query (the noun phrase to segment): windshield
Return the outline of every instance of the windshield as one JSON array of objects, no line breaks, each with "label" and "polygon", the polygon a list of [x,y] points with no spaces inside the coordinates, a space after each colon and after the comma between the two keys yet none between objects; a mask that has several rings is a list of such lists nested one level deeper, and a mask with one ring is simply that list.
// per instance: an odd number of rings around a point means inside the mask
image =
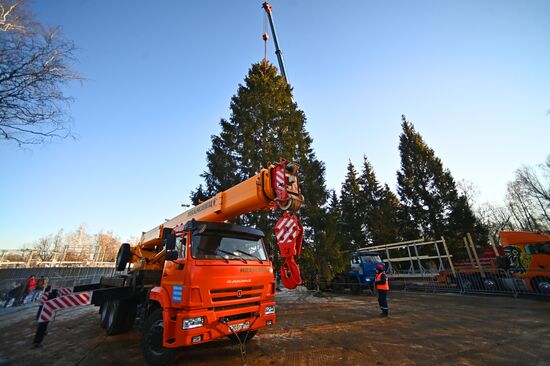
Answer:
[{"label": "windshield", "polygon": [[530,254],[543,254],[550,255],[550,242],[546,242],[548,243],[533,244],[527,245],[527,252]]},{"label": "windshield", "polygon": [[219,233],[210,233],[206,232],[202,234],[193,234],[192,239],[192,257],[198,259],[211,259],[240,260],[244,262],[250,260],[257,260],[262,261],[267,259],[262,239],[246,238],[228,235],[222,235]]},{"label": "windshield", "polygon": [[362,255],[361,258],[363,263],[380,263],[382,262],[380,256],[376,255]]}]

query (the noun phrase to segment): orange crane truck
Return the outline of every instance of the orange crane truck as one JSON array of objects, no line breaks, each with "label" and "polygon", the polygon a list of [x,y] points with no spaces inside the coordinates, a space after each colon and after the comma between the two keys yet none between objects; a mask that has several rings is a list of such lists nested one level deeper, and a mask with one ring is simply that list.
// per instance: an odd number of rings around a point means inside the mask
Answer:
[{"label": "orange crane truck", "polygon": [[144,233],[137,245],[122,244],[115,263],[120,275],[102,279],[92,292],[91,303],[100,307],[100,322],[108,335],[125,332],[131,328],[137,317],[141,322],[141,343],[145,359],[152,365],[163,365],[172,358],[177,348],[211,341],[218,338],[228,336],[241,343],[254,336],[258,329],[275,324],[276,319],[274,298],[276,286],[272,264],[264,248],[262,231],[225,222],[240,215],[260,210],[279,209],[285,212],[276,225],[275,232],[284,262],[281,268],[281,280],[286,287],[293,288],[301,283],[299,268],[293,258],[300,253],[303,230],[294,213],[299,209],[303,201],[298,184],[298,166],[283,161],[261,169],[258,174]]}]

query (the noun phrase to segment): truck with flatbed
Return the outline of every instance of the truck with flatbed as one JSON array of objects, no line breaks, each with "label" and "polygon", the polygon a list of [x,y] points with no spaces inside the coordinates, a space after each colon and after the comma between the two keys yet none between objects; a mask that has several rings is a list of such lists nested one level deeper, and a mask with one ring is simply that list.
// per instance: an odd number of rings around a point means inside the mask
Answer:
[{"label": "truck with flatbed", "polygon": [[378,253],[369,251],[367,247],[364,249],[360,249],[354,252],[350,253],[349,265],[346,271],[336,274],[329,285],[334,292],[342,292],[348,288],[353,294],[359,294],[364,289],[373,289],[374,281],[376,274],[376,267],[378,263],[384,265]]}]

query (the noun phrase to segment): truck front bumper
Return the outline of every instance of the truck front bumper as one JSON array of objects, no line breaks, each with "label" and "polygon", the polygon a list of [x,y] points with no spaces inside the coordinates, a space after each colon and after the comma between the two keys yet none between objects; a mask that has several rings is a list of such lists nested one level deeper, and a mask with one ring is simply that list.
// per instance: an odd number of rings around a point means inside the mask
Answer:
[{"label": "truck front bumper", "polygon": [[[227,309],[204,309],[188,311],[184,311],[177,309],[165,309],[163,313],[164,325],[164,347],[173,348],[203,343],[235,333],[243,332],[260,329],[269,326],[274,325],[276,321],[276,313],[266,314],[266,307],[275,307],[275,302],[265,302],[260,304],[256,304],[246,307],[231,308],[231,306],[225,307]],[[183,329],[184,320],[189,319],[202,318],[202,325],[189,329]]]}]

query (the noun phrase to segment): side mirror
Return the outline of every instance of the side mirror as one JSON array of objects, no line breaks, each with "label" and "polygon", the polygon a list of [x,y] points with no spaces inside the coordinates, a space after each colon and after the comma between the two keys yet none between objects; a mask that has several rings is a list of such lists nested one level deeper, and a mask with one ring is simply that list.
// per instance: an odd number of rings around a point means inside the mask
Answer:
[{"label": "side mirror", "polygon": [[165,257],[165,261],[172,261],[178,259],[178,251],[174,250],[170,250],[166,252]]},{"label": "side mirror", "polygon": [[175,249],[176,245],[176,236],[172,231],[172,229],[165,228],[164,231],[163,235],[164,245],[167,251],[170,251]]}]

